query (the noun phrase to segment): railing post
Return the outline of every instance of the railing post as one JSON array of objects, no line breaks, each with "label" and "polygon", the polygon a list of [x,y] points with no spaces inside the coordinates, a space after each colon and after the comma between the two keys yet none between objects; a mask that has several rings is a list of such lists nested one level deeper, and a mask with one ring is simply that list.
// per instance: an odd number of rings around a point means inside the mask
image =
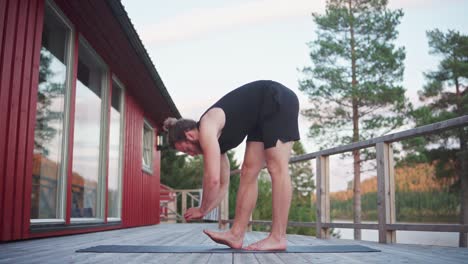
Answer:
[{"label": "railing post", "polygon": [[[461,165],[460,171],[461,189],[461,195],[460,193],[461,201],[461,209],[462,207],[460,218],[460,224],[464,225],[468,225],[468,152],[467,150],[457,153],[457,156]],[[459,235],[459,247],[464,247],[464,248],[468,247],[468,233],[460,232]]]},{"label": "railing post", "polygon": [[381,142],[376,144],[377,175],[378,193],[377,203],[378,207],[379,243],[396,243],[396,231],[387,229],[387,224],[393,224],[396,222],[395,209],[395,177],[394,172],[393,151],[390,143]]},{"label": "railing post", "polygon": [[329,184],[329,156],[318,156],[316,159],[316,167],[317,172],[316,175],[317,179],[317,183],[316,196],[317,200],[316,223],[317,221],[316,230],[316,234],[317,238],[325,239],[330,237],[329,227],[323,227],[323,223],[330,223],[330,207]]},{"label": "railing post", "polygon": [[174,209],[176,221],[175,221],[177,224],[177,219],[178,215],[177,217],[178,207],[178,196],[177,192],[175,192],[174,201]]},{"label": "railing post", "polygon": [[228,223],[223,223],[222,220],[229,220],[229,191],[227,191],[225,196],[221,202],[218,208],[218,228],[223,230],[227,229],[228,225]]},{"label": "railing post", "polygon": [[[187,209],[187,193],[186,191],[182,191],[181,193],[182,195],[181,200],[182,198],[182,210],[181,215],[183,216],[185,213]],[[184,218],[183,221],[184,222],[186,222]]]}]

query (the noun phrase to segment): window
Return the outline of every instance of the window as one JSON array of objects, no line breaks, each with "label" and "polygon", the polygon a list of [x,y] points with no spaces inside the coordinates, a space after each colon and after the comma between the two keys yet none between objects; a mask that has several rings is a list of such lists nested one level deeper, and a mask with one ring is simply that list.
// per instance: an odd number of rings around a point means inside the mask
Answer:
[{"label": "window", "polygon": [[106,129],[106,114],[107,82],[107,69],[103,62],[84,39],[80,38],[78,53],[78,64],[75,100],[74,141],[73,147],[72,182],[72,198],[71,217],[87,220],[94,218],[103,218],[104,212],[105,197],[103,187],[105,171],[105,158],[104,151],[106,143],[105,137]]},{"label": "window", "polygon": [[123,97],[123,86],[114,76],[112,84],[110,116],[109,139],[108,168],[108,220],[118,220],[121,218],[121,214],[122,172],[122,166],[123,161],[122,158],[123,148],[122,150],[123,142],[122,143],[123,135]]},{"label": "window", "polygon": [[154,132],[151,126],[148,122],[144,121],[143,132],[143,154],[142,163],[143,170],[148,171],[146,172],[152,173],[153,169],[153,148],[154,136]]},{"label": "window", "polygon": [[40,54],[39,73],[39,81],[37,93],[36,118],[36,124],[34,134],[34,147],[30,217],[32,223],[48,221],[55,222],[63,222],[65,217],[66,199],[66,169],[67,137],[66,133],[67,129],[69,97],[71,73],[72,42],[72,28],[70,24],[52,4],[46,2]]}]

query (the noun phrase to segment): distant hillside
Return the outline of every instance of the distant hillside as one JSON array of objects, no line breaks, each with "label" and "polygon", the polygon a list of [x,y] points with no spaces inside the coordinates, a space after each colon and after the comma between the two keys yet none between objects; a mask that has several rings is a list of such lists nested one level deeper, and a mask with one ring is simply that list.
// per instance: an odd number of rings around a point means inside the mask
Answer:
[{"label": "distant hillside", "polygon": [[[395,183],[396,191],[405,192],[421,192],[440,191],[445,190],[457,180],[453,176],[453,178],[436,179],[434,165],[428,164],[417,164],[410,167],[400,167],[395,169]],[[361,194],[372,193],[377,193],[377,176],[361,181]],[[353,189],[349,189],[345,191],[331,192],[330,195],[332,200],[338,200],[343,201],[352,199],[353,195]]]}]

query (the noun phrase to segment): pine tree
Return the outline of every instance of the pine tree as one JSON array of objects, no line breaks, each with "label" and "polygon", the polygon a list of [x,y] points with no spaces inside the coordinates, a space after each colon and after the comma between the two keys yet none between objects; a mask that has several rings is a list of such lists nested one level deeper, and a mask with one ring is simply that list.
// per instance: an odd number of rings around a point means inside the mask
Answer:
[{"label": "pine tree", "polygon": [[[445,32],[445,33],[437,29],[427,32],[430,54],[439,56],[441,59],[437,69],[424,73],[427,83],[419,93],[420,100],[425,104],[412,112],[412,117],[416,126],[420,126],[468,115],[468,36],[452,30]],[[468,127],[464,127],[447,131],[438,134],[421,137],[406,141],[404,147],[410,152],[405,161],[427,162],[435,164],[436,168],[435,174],[437,178],[455,177],[457,180],[451,191],[461,191],[461,223],[468,223],[468,176],[467,172],[468,166]],[[460,243],[467,244],[466,234],[460,236]]]},{"label": "pine tree", "polygon": [[54,110],[53,104],[56,98],[63,96],[65,83],[53,81],[56,74],[51,67],[53,60],[53,55],[46,49],[42,47],[40,54],[39,77],[38,93],[36,111],[36,121],[34,143],[34,150],[42,154],[47,157],[50,151],[48,148],[50,141],[54,139],[57,133],[59,128],[54,127],[54,123],[63,118],[63,111]]},{"label": "pine tree", "polygon": [[[313,174],[311,165],[311,161],[307,161],[303,162],[293,163],[289,165],[290,176],[292,182],[293,192],[293,196],[298,196],[296,197],[305,196],[303,197],[309,196],[308,201],[310,201],[310,197],[315,189],[315,184],[313,178],[314,174]],[[304,147],[300,141],[297,141],[293,143],[292,152],[291,156],[297,156],[301,155],[306,154]]]},{"label": "pine tree", "polygon": [[[427,32],[428,39],[430,50],[430,54],[437,55],[442,57],[437,70],[424,73],[427,82],[423,89],[418,92],[420,101],[424,104],[410,113],[416,127],[450,119],[468,114],[468,36],[449,30],[446,34],[437,29]],[[444,177],[455,174],[455,166],[446,166],[446,164],[456,164],[456,152],[467,150],[467,129],[460,129],[448,131],[441,134],[415,138],[410,140],[405,141],[405,149],[410,154],[406,156],[404,162],[431,162],[438,159],[440,162],[436,164],[436,175],[439,177]],[[435,144],[440,147],[428,149],[426,147],[431,144]],[[451,143],[454,138],[457,142],[458,147],[453,148],[454,144]]]},{"label": "pine tree", "polygon": [[[237,196],[237,192],[240,182],[240,174],[235,174],[230,176],[229,193],[229,219],[234,219],[235,214],[236,200]],[[228,151],[227,153],[230,164],[230,169],[231,171],[238,170],[240,166],[238,162],[235,158],[234,155],[234,151]]]},{"label": "pine tree", "polygon": [[[405,52],[404,48],[395,46],[394,42],[398,34],[397,28],[403,15],[402,10],[388,10],[386,0],[328,0],[325,14],[312,14],[317,27],[317,38],[309,44],[311,50],[310,55],[313,65],[302,70],[304,77],[300,82],[300,89],[308,95],[313,107],[302,112],[312,123],[308,135],[323,147],[338,144],[347,144],[367,139],[387,133],[402,125],[404,120],[407,101],[404,95],[405,91],[400,84],[403,76]],[[360,170],[362,159],[360,150],[355,150],[352,154],[354,161],[354,223],[361,223],[360,176]],[[360,239],[360,230],[355,229],[355,239]]]},{"label": "pine tree", "polygon": [[[315,185],[314,176],[310,160],[303,162],[293,163],[289,165],[289,170],[293,188],[293,192],[289,216],[289,221],[306,222],[313,222],[316,220],[314,207],[312,205],[312,196],[316,187]],[[307,227],[288,227],[286,231],[290,234],[315,235],[315,230]],[[295,141],[292,147],[291,156],[297,156],[306,154],[306,152],[301,141]]]},{"label": "pine tree", "polygon": [[161,160],[161,182],[166,185],[172,188],[177,189],[192,189],[201,188],[202,184],[203,174],[203,161],[201,156],[189,157],[184,154],[180,155],[176,150],[170,149],[166,149],[162,151]]}]

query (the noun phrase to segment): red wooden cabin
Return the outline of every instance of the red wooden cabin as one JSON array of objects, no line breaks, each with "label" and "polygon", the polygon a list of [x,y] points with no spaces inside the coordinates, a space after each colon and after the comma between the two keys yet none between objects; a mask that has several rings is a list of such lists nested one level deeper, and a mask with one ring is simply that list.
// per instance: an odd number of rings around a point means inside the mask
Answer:
[{"label": "red wooden cabin", "polygon": [[180,116],[176,108],[120,2],[116,0],[88,1],[74,0],[0,0],[0,228],[0,240],[4,241],[96,231],[155,224],[160,222],[160,153],[157,149],[158,132],[164,119],[169,116]]}]

